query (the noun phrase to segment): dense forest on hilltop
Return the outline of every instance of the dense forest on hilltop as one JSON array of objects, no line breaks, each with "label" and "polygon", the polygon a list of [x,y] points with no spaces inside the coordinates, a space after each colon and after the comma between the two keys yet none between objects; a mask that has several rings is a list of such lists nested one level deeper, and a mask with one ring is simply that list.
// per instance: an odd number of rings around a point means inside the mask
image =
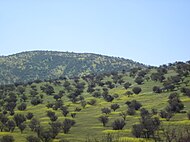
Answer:
[{"label": "dense forest on hilltop", "polygon": [[12,55],[8,56],[0,56],[0,83],[8,84],[16,82],[22,82],[33,81],[38,79],[40,80],[49,79],[53,79],[65,76],[73,77],[74,76],[84,75],[88,74],[93,73],[97,74],[98,73],[108,72],[121,70],[123,69],[127,71],[135,67],[139,67],[143,68],[147,66],[127,59],[114,57],[105,56],[96,54],[86,53],[77,53],[65,52],[45,51],[33,51],[29,52],[25,52]]},{"label": "dense forest on hilltop", "polygon": [[44,81],[36,80],[32,82],[22,83],[20,82],[7,85],[0,85],[0,141],[3,142],[76,142],[152,142],[156,141],[173,142],[190,142],[190,62],[177,62],[169,65],[163,65],[159,67],[139,68],[132,68],[128,73],[124,70],[98,74],[90,74],[77,77],[64,77],[57,79],[53,79]]}]

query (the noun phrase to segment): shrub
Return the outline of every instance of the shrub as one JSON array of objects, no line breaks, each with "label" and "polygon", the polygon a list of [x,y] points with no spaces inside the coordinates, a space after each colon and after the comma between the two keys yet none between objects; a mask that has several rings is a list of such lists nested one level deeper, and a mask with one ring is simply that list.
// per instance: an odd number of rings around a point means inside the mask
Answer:
[{"label": "shrub", "polygon": [[155,86],[153,88],[153,92],[157,93],[161,93],[163,91],[159,88],[161,87]]},{"label": "shrub", "polygon": [[26,127],[27,126],[23,123],[19,124],[18,128],[20,129],[21,133],[23,133],[23,132]]},{"label": "shrub", "polygon": [[31,135],[26,138],[27,142],[40,142],[40,139],[34,136]]},{"label": "shrub", "polygon": [[132,102],[128,101],[125,103],[127,104],[129,108],[134,108],[132,109],[139,110],[142,106],[143,105],[139,102],[135,100],[130,101]]},{"label": "shrub", "polygon": [[170,112],[170,111],[174,113],[177,113],[175,112],[179,113],[184,107],[184,106],[180,99],[179,100],[179,95],[178,97],[177,93],[172,93],[171,95],[170,93],[168,104],[169,102],[169,104],[166,109],[167,109],[168,112]]},{"label": "shrub", "polygon": [[63,123],[63,130],[65,134],[67,134],[72,126],[75,124],[75,121],[70,119],[65,119]]},{"label": "shrub", "polygon": [[16,124],[16,126],[18,126],[24,122],[26,121],[26,119],[24,115],[22,114],[16,114],[16,116],[15,114],[13,118]]},{"label": "shrub", "polygon": [[97,101],[94,99],[92,99],[88,102],[86,102],[90,105],[95,105]]},{"label": "shrub", "polygon": [[15,128],[15,126],[16,126],[14,121],[12,120],[8,120],[6,124],[6,128],[7,127],[9,132],[13,132]]},{"label": "shrub", "polygon": [[123,119],[116,119],[112,124],[113,131],[114,130],[122,130],[126,123],[125,122]]},{"label": "shrub", "polygon": [[129,96],[134,94],[130,91],[127,91],[125,94]]},{"label": "shrub", "polygon": [[190,110],[187,114],[188,119],[190,120]]},{"label": "shrub", "polygon": [[127,113],[129,115],[135,115],[135,113],[136,113],[134,108],[128,108]]},{"label": "shrub", "polygon": [[96,98],[97,98],[101,97],[101,93],[99,92],[95,92],[91,95]]},{"label": "shrub", "polygon": [[68,107],[64,106],[61,107],[62,114],[66,117],[69,112],[68,109]]},{"label": "shrub", "polygon": [[29,120],[33,118],[33,113],[29,112],[28,112],[26,116],[27,119]]},{"label": "shrub", "polygon": [[137,77],[135,80],[135,82],[139,85],[141,85],[143,82],[144,81],[142,77]]},{"label": "shrub", "polygon": [[83,100],[82,102],[81,100],[81,105],[84,109],[87,104],[87,102]]},{"label": "shrub", "polygon": [[71,113],[71,117],[74,118],[76,117],[76,113],[72,112],[74,113]]},{"label": "shrub", "polygon": [[140,138],[142,134],[143,130],[144,129],[142,124],[134,124],[132,127],[132,133],[136,138]]},{"label": "shrub", "polygon": [[124,111],[119,114],[124,120],[126,120],[127,114],[127,112],[124,112]]},{"label": "shrub", "polygon": [[17,109],[22,111],[26,109],[27,105],[25,103],[21,103],[17,108],[19,108]]},{"label": "shrub", "polygon": [[9,135],[6,135],[1,138],[1,142],[14,142],[15,141],[13,136]]},{"label": "shrub", "polygon": [[111,109],[115,110],[114,111],[119,108],[121,107],[117,104],[112,104],[111,107]]},{"label": "shrub", "polygon": [[160,113],[160,117],[163,118],[164,118],[168,121],[173,117],[173,113],[171,111],[161,110]]},{"label": "shrub", "polygon": [[135,87],[131,90],[136,94],[138,94],[143,90],[139,87]]},{"label": "shrub", "polygon": [[124,84],[124,88],[127,89],[131,86],[131,83],[127,82]]},{"label": "shrub", "polygon": [[101,109],[102,113],[108,114],[112,112],[111,111],[109,108],[103,108]]},{"label": "shrub", "polygon": [[103,95],[104,99],[108,102],[112,102],[114,99],[114,97],[110,95]]},{"label": "shrub", "polygon": [[101,116],[97,119],[101,122],[102,122],[103,126],[106,127],[104,126],[108,123],[109,119],[108,116]]}]

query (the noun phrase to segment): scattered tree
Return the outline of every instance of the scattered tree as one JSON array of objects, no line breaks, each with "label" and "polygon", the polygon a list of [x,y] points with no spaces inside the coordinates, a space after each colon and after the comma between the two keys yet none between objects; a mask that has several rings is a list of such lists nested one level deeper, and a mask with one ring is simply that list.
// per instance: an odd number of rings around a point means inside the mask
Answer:
[{"label": "scattered tree", "polygon": [[135,87],[131,90],[136,94],[138,94],[143,90],[139,87]]},{"label": "scattered tree", "polygon": [[102,122],[103,126],[106,127],[104,126],[108,123],[109,119],[108,116],[101,116],[97,119],[101,122]]},{"label": "scattered tree", "polygon": [[126,123],[125,122],[123,119],[117,119],[113,122],[112,126],[113,130],[122,130]]}]

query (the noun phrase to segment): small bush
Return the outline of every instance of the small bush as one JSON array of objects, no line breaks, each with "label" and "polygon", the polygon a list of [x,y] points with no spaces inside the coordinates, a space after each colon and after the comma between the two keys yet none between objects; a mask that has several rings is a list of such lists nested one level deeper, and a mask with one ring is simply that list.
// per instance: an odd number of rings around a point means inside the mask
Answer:
[{"label": "small bush", "polygon": [[108,116],[101,116],[97,119],[103,124],[104,128],[105,126],[108,122],[109,120]]},{"label": "small bush", "polygon": [[13,136],[9,135],[6,135],[1,138],[1,142],[14,142],[15,141]]},{"label": "small bush", "polygon": [[111,109],[115,110],[114,111],[120,108],[121,107],[117,104],[112,104],[111,107]]},{"label": "small bush", "polygon": [[135,87],[131,90],[136,94],[138,94],[143,90],[139,87]]},{"label": "small bush", "polygon": [[102,113],[109,114],[111,113],[111,110],[108,108],[103,108],[101,109]]},{"label": "small bush", "polygon": [[114,130],[122,130],[125,125],[125,121],[122,119],[116,119],[112,124],[113,131]]}]

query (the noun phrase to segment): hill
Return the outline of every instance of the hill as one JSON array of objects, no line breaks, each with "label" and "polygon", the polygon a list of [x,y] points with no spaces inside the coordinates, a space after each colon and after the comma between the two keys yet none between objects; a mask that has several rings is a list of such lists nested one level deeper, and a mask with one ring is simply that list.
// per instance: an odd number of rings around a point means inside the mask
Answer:
[{"label": "hill", "polygon": [[3,142],[13,142],[13,138],[17,142],[25,141],[30,142],[36,141],[37,142],[100,142],[151,142],[156,141],[185,142],[189,142],[190,122],[190,62],[185,63],[181,62],[177,62],[168,66],[164,65],[157,68],[140,69],[135,68],[128,72],[121,71],[109,73],[95,74],[90,74],[85,76],[68,78],[63,78],[40,82],[39,81],[29,82],[24,84],[0,85],[0,140]]},{"label": "hill", "polygon": [[124,70],[128,71],[132,68],[137,67],[141,67],[143,68],[147,66],[127,59],[100,55],[88,53],[74,53],[66,52],[44,51],[32,51],[30,52],[25,52],[12,55],[8,56],[0,56],[0,83],[9,84],[15,82],[24,82],[31,81],[39,79],[39,80],[50,79],[58,78],[62,76],[76,76],[83,75],[91,73],[100,73],[107,72],[116,71],[124,69]]}]

